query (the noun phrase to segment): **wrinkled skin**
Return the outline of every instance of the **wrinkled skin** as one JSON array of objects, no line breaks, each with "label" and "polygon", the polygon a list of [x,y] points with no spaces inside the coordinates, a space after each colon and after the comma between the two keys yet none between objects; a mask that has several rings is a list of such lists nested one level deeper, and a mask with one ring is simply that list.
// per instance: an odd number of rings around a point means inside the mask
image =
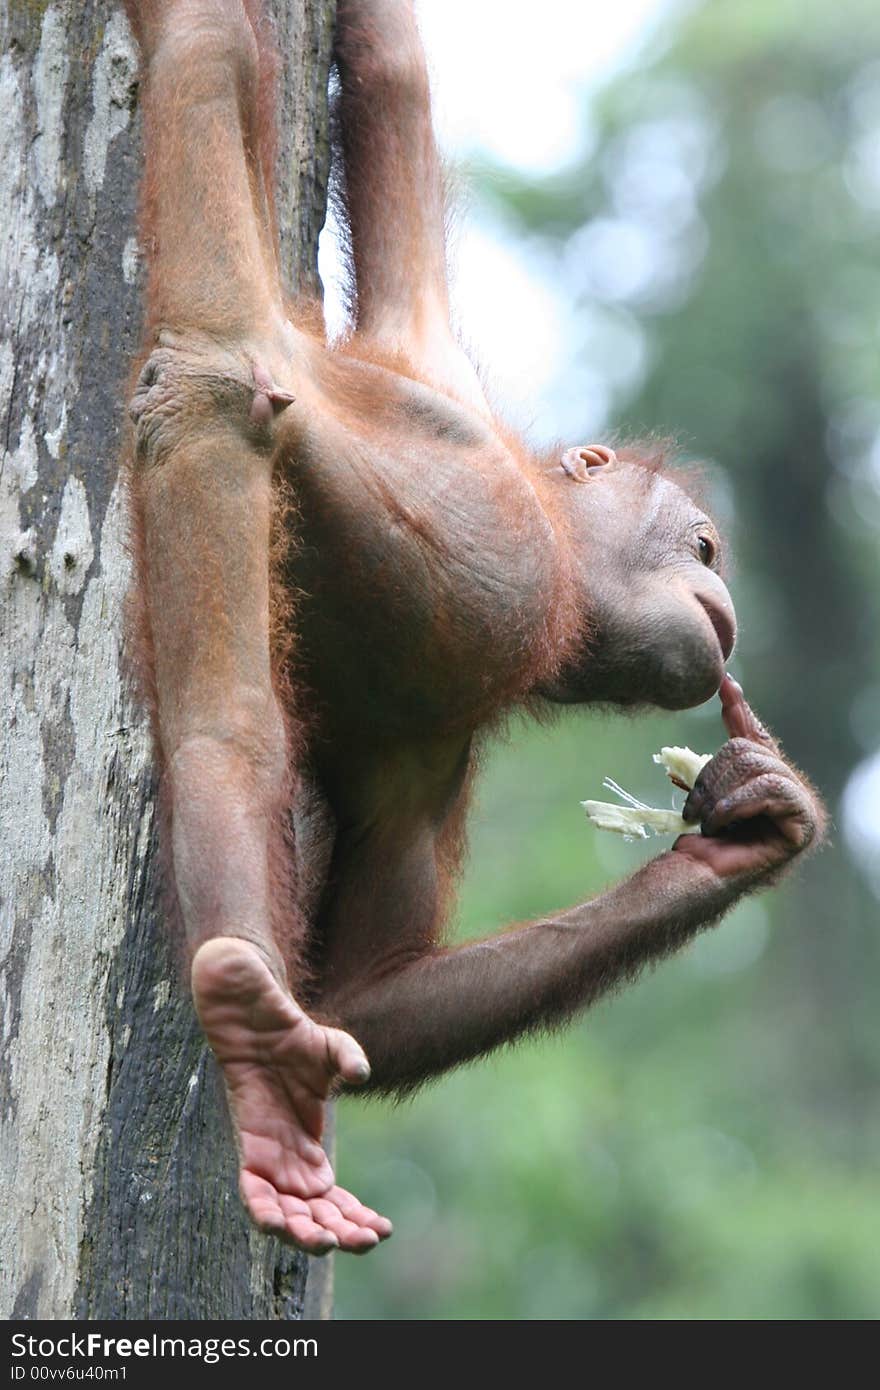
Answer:
[{"label": "wrinkled skin", "polygon": [[783,756],[780,747],[750,709],[737,682],[725,676],[720,689],[723,718],[730,739],[701,772],[682,809],[685,820],[700,823],[703,837],[683,836],[675,843],[674,850],[710,867],[718,879],[746,883],[752,877],[755,883],[771,881],[790,861],[824,835],[825,813],[815,794]]},{"label": "wrinkled skin", "polygon": [[721,544],[714,524],[669,477],[648,474],[636,464],[619,463],[611,450],[603,449],[604,466],[591,465],[582,488],[569,489],[566,499],[581,543],[577,548],[578,576],[593,639],[543,692],[553,701],[651,705],[673,710],[701,704],[718,690],[737,632],[732,600],[719,574]]},{"label": "wrinkled skin", "polygon": [[[358,295],[352,338],[331,351],[309,305],[290,311],[281,289],[271,207],[271,150],[265,100],[273,60],[255,0],[126,0],[143,55],[149,272],[144,364],[132,398],[140,653],[154,697],[154,728],[169,815],[165,831],[199,1019],[223,1073],[240,1153],[240,1194],[255,1225],[310,1253],[371,1250],[392,1227],[338,1184],[320,1145],[326,1099],[344,1086],[404,1093],[436,1074],[538,1028],[558,1025],[719,919],[743,894],[770,883],[822,836],[822,804],[759,724],[724,669],[735,639],[734,609],[717,569],[719,541],[711,522],[671,479],[600,443],[536,458],[498,422],[449,324],[441,173],[432,135],[425,67],[408,0],[339,0],[337,25],[338,121]],[[702,773],[685,809],[702,827],[601,896],[473,944],[443,946],[479,734],[508,709],[543,702],[688,708],[719,692],[729,740]],[[294,811],[296,845],[285,832]]]}]

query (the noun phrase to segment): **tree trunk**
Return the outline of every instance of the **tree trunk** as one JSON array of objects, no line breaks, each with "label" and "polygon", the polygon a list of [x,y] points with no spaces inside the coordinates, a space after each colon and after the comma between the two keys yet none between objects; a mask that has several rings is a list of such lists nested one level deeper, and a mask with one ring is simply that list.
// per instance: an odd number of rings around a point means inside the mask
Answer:
[{"label": "tree trunk", "polygon": [[[125,511],[117,480],[125,385],[139,339],[141,275],[135,214],[141,155],[136,52],[122,11],[108,0],[0,0],[0,597],[2,604],[3,743],[0,747],[0,1036],[3,1058],[0,1086],[0,1315],[6,1318],[293,1318],[326,1315],[329,1265],[309,1262],[249,1228],[236,1193],[236,1165],[220,1083],[176,974],[159,907],[152,780],[145,720],[129,701],[120,669],[121,613],[129,574]],[[326,88],[334,0],[274,0],[285,70],[280,96],[279,211],[289,282],[313,286],[328,164]]]}]

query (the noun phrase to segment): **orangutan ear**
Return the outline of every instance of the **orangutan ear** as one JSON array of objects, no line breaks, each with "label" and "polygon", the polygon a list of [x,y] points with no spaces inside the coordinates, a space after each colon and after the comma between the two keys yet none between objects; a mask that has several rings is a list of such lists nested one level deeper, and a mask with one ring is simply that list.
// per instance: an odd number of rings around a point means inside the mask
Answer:
[{"label": "orangutan ear", "polygon": [[562,456],[560,461],[563,471],[576,482],[585,483],[594,475],[606,467],[617,463],[617,456],[610,447],[599,444],[592,444],[568,449]]}]

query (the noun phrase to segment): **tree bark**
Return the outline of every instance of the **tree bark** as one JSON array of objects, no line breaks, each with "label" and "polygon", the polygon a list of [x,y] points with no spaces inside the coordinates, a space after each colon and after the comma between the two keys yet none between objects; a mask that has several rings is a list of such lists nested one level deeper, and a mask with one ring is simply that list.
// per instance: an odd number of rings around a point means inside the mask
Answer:
[{"label": "tree bark", "polygon": [[[6,1318],[292,1318],[327,1315],[328,1264],[308,1261],[250,1229],[237,1198],[236,1163],[220,1085],[177,972],[161,919],[149,746],[143,713],[131,705],[120,666],[122,605],[129,577],[125,509],[117,478],[126,382],[140,332],[141,268],[135,214],[141,162],[137,56],[124,15],[110,0],[0,0],[0,605],[2,616],[3,733],[0,748],[0,1047],[0,1315]],[[334,0],[273,0],[284,63],[279,115],[279,212],[289,284],[315,287],[317,235],[323,218],[328,160],[326,90]]]}]

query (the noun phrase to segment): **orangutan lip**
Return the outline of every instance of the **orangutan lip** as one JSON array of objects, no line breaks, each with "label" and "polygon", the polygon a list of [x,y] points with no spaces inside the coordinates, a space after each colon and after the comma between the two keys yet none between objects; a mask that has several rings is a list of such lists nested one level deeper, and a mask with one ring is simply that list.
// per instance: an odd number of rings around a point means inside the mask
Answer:
[{"label": "orangutan lip", "polygon": [[717,636],[724,660],[728,660],[734,648],[736,639],[736,627],[734,622],[725,611],[718,607],[710,600],[698,594],[697,599],[708,616]]}]

